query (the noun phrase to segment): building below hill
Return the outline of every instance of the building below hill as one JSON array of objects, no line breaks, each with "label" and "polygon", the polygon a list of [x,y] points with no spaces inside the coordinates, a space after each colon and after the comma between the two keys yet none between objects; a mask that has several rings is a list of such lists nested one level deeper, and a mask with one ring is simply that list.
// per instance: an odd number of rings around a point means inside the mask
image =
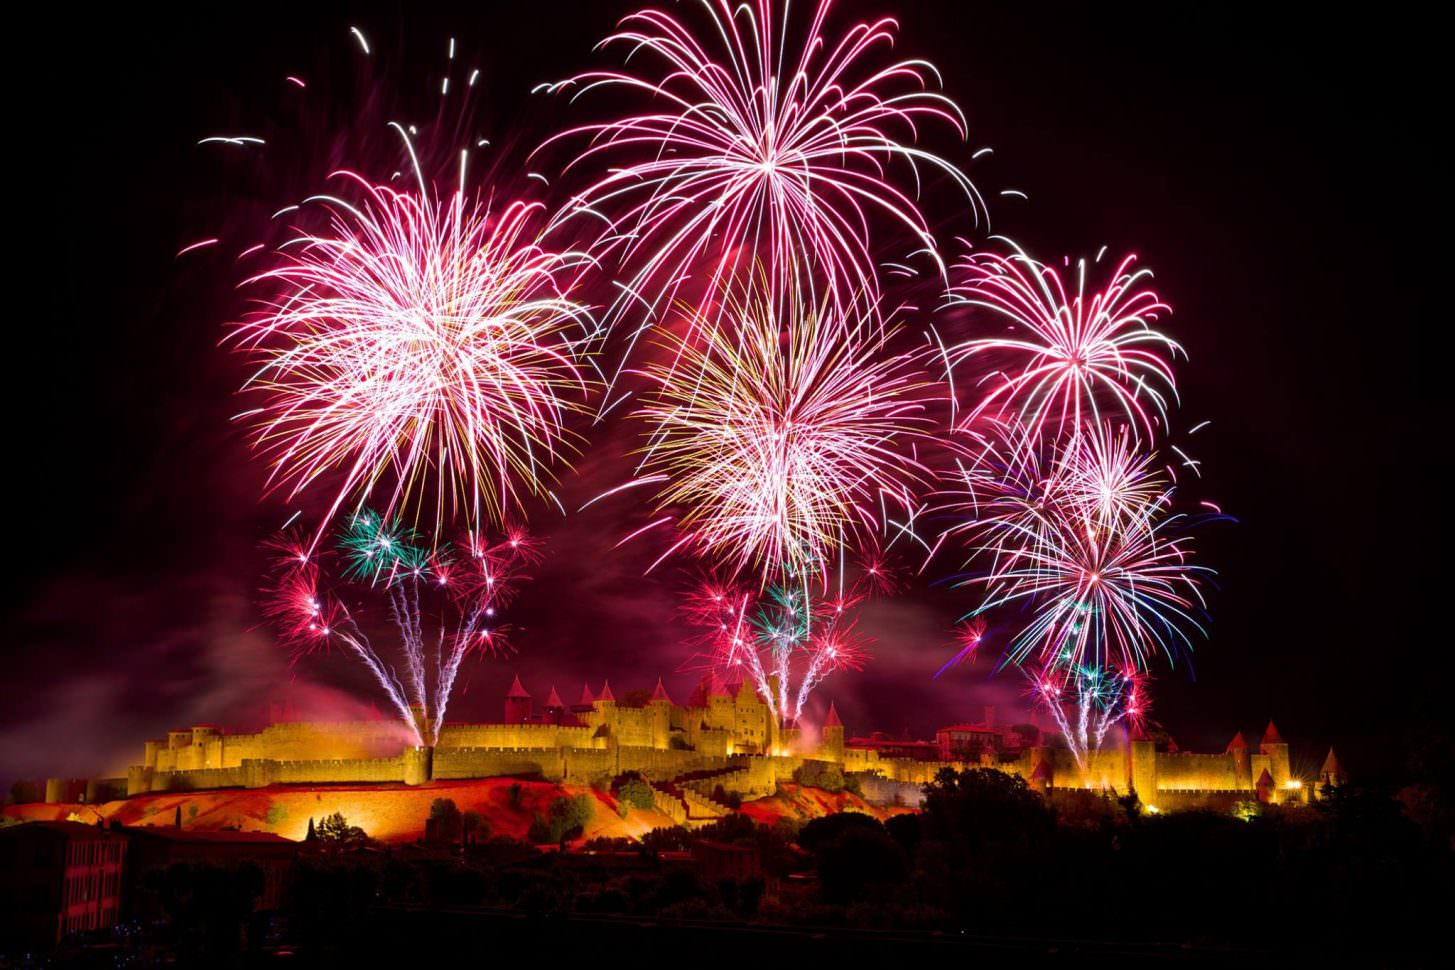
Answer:
[{"label": "building below hill", "polygon": [[[517,677],[506,694],[499,722],[445,724],[434,747],[411,746],[401,725],[387,721],[274,723],[253,734],[228,734],[215,725],[199,725],[144,743],[141,762],[130,769],[124,785],[128,795],[221,788],[257,788],[280,784],[389,783],[409,785],[500,776],[531,776],[569,784],[591,785],[630,771],[643,775],[659,798],[658,808],[679,821],[707,820],[731,811],[712,797],[726,793],[748,798],[772,794],[808,761],[828,762],[864,782],[875,797],[917,805],[921,786],[943,768],[985,767],[1017,775],[1048,796],[1066,790],[1136,791],[1143,803],[1160,810],[1226,805],[1245,800],[1307,800],[1315,786],[1331,778],[1342,784],[1343,770],[1331,755],[1321,779],[1298,779],[1291,770],[1288,745],[1270,722],[1255,751],[1239,732],[1221,753],[1190,753],[1132,730],[1081,759],[1035,723],[1002,724],[988,707],[982,722],[953,724],[938,731],[934,740],[892,739],[879,734],[849,738],[833,704],[820,726],[781,727],[749,681],[733,684],[708,676],[682,704],[672,698],[659,678],[653,690],[630,691],[619,700],[608,683],[596,691],[584,686],[575,704],[566,704],[553,686],[541,707]],[[48,794],[87,784],[54,781],[45,786]]]},{"label": "building below hill", "polygon": [[122,886],[128,843],[123,835],[96,826],[66,821],[58,822],[36,822],[0,828],[0,937],[13,944],[49,946],[72,934],[110,928],[117,923],[121,906]]}]

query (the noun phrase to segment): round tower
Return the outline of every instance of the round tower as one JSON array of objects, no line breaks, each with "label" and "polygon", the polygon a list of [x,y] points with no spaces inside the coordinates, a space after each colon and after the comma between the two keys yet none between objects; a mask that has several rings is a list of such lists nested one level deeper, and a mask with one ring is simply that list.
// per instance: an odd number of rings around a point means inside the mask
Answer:
[{"label": "round tower", "polygon": [[531,696],[524,688],[517,674],[505,699],[504,720],[505,724],[524,724],[529,722],[532,714],[532,705]]},{"label": "round tower", "polygon": [[1264,768],[1254,786],[1257,800],[1261,803],[1268,804],[1274,800],[1275,788],[1274,780],[1268,769]]},{"label": "round tower", "polygon": [[544,717],[547,723],[559,726],[563,721],[566,711],[565,706],[553,684],[544,708]]},{"label": "round tower", "polygon": [[1325,789],[1334,789],[1340,787],[1345,783],[1346,777],[1343,769],[1335,754],[1334,750],[1331,746],[1320,770],[1319,779],[1319,793],[1322,794]]},{"label": "round tower", "polygon": [[1158,789],[1157,772],[1157,754],[1154,742],[1147,737],[1140,722],[1134,722],[1128,737],[1128,773],[1127,782],[1129,790],[1135,791],[1142,802],[1155,804]]},{"label": "round tower", "polygon": [[1268,757],[1268,770],[1274,783],[1276,799],[1286,789],[1291,778],[1289,747],[1279,733],[1274,723],[1270,720],[1260,745],[1260,753]]},{"label": "round tower", "polygon": [[1041,795],[1045,796],[1052,782],[1053,778],[1049,760],[1045,758],[1046,749],[1034,749],[1041,755],[1038,759],[1033,752],[1034,767],[1028,780],[1028,786]]},{"label": "round tower", "polygon": [[670,718],[672,703],[660,676],[658,682],[649,700],[648,705],[651,712],[652,725],[653,747],[660,749],[670,748]]},{"label": "round tower", "polygon": [[845,729],[836,711],[835,705],[832,701],[822,728],[822,739],[820,751],[820,757],[825,760],[841,763],[844,761],[845,741]]},{"label": "round tower", "polygon": [[1030,774],[1027,780],[1031,787],[1045,794],[1047,788],[1054,784],[1054,774],[1051,761],[1051,750],[1045,746],[1036,746],[1029,749],[1030,769]]},{"label": "round tower", "polygon": [[1248,743],[1240,730],[1229,743],[1225,752],[1233,761],[1234,785],[1236,789],[1245,791],[1253,788],[1253,779],[1251,771],[1251,760]]},{"label": "round tower", "polygon": [[403,784],[414,786],[425,784],[432,779],[432,768],[433,748],[426,746],[407,747],[403,754]]}]

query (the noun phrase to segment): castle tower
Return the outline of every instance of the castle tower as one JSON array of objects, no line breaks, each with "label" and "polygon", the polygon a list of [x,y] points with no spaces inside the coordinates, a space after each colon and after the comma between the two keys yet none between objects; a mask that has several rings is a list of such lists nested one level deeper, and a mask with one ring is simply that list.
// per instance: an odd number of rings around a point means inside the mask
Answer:
[{"label": "castle tower", "polygon": [[1045,746],[1039,745],[1029,749],[1030,773],[1027,780],[1031,787],[1045,795],[1047,788],[1054,784],[1054,774],[1050,749]]},{"label": "castle tower", "polygon": [[844,762],[845,734],[845,729],[837,713],[835,704],[831,701],[830,707],[823,724],[820,757],[826,760],[840,763]]},{"label": "castle tower", "polygon": [[1291,777],[1289,747],[1279,733],[1271,719],[1260,744],[1260,753],[1269,758],[1269,769],[1276,791],[1282,793]]},{"label": "castle tower", "polygon": [[670,748],[670,719],[672,702],[660,677],[649,700],[648,705],[651,712],[652,725],[653,747],[660,749]]},{"label": "castle tower", "polygon": [[1332,789],[1340,787],[1346,782],[1346,776],[1331,746],[1319,774],[1319,788],[1321,794],[1323,789]]},{"label": "castle tower", "polygon": [[1028,786],[1043,796],[1047,794],[1047,790],[1053,781],[1049,761],[1044,757],[1045,749],[1036,749],[1041,753],[1042,757],[1035,761],[1034,767],[1028,780]]},{"label": "castle tower", "polygon": [[1240,730],[1229,743],[1225,753],[1233,757],[1235,787],[1239,790],[1250,790],[1253,786],[1253,780],[1251,772],[1251,762],[1249,746]]},{"label": "castle tower", "polygon": [[420,738],[428,738],[430,733],[428,712],[426,707],[422,704],[410,704],[409,709],[412,725]]},{"label": "castle tower", "polygon": [[1157,757],[1155,743],[1147,737],[1140,722],[1135,722],[1128,736],[1128,787],[1136,792],[1143,803],[1154,802],[1158,791],[1157,768]]},{"label": "castle tower", "polygon": [[544,716],[547,723],[558,725],[562,723],[565,712],[565,706],[553,685],[549,693],[544,710]]},{"label": "castle tower", "polygon": [[708,693],[708,722],[711,727],[730,731],[734,728],[733,699],[719,674],[713,671]]},{"label": "castle tower", "polygon": [[1264,768],[1255,785],[1256,796],[1258,801],[1265,804],[1272,802],[1275,790],[1274,780],[1268,769]]},{"label": "castle tower", "polygon": [[403,753],[403,780],[406,785],[415,786],[423,784],[432,779],[432,768],[433,748],[425,746],[407,747]]},{"label": "castle tower", "polygon": [[599,703],[604,704],[610,704],[614,709],[615,703],[614,696],[609,685],[609,681],[604,680],[602,690],[595,700]]},{"label": "castle tower", "polygon": [[529,722],[532,714],[532,704],[531,695],[524,689],[517,674],[505,699],[504,720],[505,724],[524,724]]}]

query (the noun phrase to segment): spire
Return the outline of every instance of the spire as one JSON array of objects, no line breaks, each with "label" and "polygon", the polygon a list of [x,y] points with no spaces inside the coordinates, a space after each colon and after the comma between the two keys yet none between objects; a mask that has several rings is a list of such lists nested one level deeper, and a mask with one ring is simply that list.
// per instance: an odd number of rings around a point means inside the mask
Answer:
[{"label": "spire", "polygon": [[565,707],[559,696],[554,685],[551,688],[546,704],[547,709],[555,708],[559,709]]},{"label": "spire", "polygon": [[835,727],[842,728],[843,724],[838,715],[834,703],[831,701],[830,707],[822,727],[826,728]]},{"label": "spire", "polygon": [[1241,731],[1238,731],[1228,745],[1225,751],[1229,753],[1240,750],[1246,750],[1248,745]]},{"label": "spire", "polygon": [[1338,778],[1342,779],[1344,775],[1343,769],[1336,756],[1334,750],[1331,746],[1320,770],[1321,776],[1328,778]]},{"label": "spire", "polygon": [[614,703],[615,699],[610,687],[609,686],[609,681],[604,681],[602,689],[598,697],[601,701]]},{"label": "spire", "polygon": [[671,704],[671,700],[665,688],[660,675],[659,679],[650,699],[652,702],[665,701]]},{"label": "spire", "polygon": [[517,674],[507,695],[508,698],[528,698],[531,696],[524,688]]},{"label": "spire", "polygon": [[588,684],[583,684],[583,688],[579,705],[588,706],[593,704],[595,699],[593,697]]},{"label": "spire", "polygon": [[1286,743],[1279,733],[1274,723],[1271,719],[1262,739],[1262,744],[1281,744]]}]

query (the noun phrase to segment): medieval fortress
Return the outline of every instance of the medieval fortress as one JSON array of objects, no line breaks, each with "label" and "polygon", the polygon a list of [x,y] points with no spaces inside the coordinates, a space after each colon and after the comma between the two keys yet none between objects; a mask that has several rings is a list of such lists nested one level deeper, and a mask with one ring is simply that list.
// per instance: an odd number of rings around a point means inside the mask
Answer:
[{"label": "medieval fortress", "polygon": [[[1226,806],[1241,800],[1306,801],[1317,785],[1343,782],[1332,751],[1318,779],[1298,779],[1291,772],[1288,746],[1271,723],[1255,751],[1239,733],[1221,754],[1186,753],[1134,733],[1094,752],[1080,765],[1068,749],[1034,727],[998,725],[990,708],[983,722],[941,728],[934,742],[893,741],[879,736],[848,739],[833,706],[817,729],[782,728],[749,682],[729,686],[714,678],[704,680],[685,705],[674,703],[660,681],[648,698],[619,704],[607,684],[596,694],[585,687],[577,704],[564,705],[553,687],[540,711],[517,677],[506,697],[501,722],[444,725],[434,748],[412,746],[399,723],[388,721],[274,723],[254,734],[229,734],[207,724],[169,732],[166,738],[145,742],[141,763],[130,768],[124,783],[127,796],[208,789],[344,783],[424,784],[435,781],[522,775],[574,785],[598,784],[629,770],[641,774],[658,794],[658,807],[679,822],[711,819],[729,811],[710,796],[719,789],[748,798],[770,795],[808,762],[824,762],[857,779],[869,801],[918,804],[920,786],[943,768],[989,767],[1019,776],[1048,796],[1064,790],[1134,791],[1151,810]],[[63,801],[82,784],[89,791],[121,786],[50,779],[46,800]]]}]

